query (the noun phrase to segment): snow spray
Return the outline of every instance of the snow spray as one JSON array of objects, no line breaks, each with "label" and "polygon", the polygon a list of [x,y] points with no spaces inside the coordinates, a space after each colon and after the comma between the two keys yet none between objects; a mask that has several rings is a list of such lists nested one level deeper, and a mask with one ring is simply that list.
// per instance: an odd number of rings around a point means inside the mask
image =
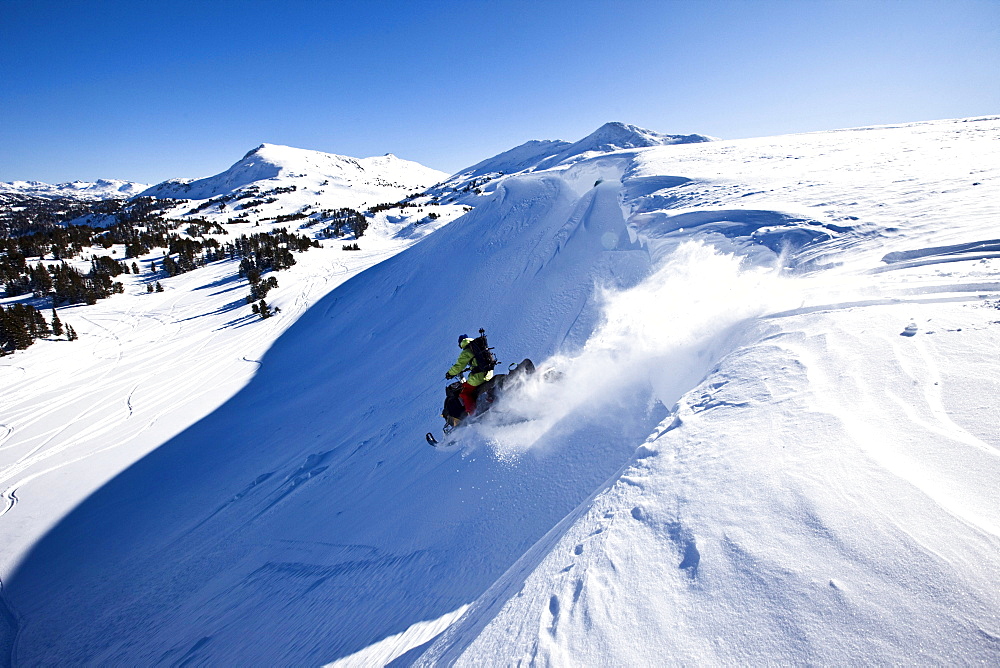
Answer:
[{"label": "snow spray", "polygon": [[[502,414],[530,418],[515,425],[485,422],[482,431],[499,456],[509,456],[532,449],[544,449],[547,433],[569,421],[578,426],[589,421],[620,423],[637,419],[651,421],[652,406],[660,406],[660,414],[701,381],[721,358],[738,343],[747,323],[768,312],[790,306],[796,292],[781,275],[780,266],[764,267],[749,265],[744,258],[696,241],[681,243],[648,278],[632,288],[620,290],[599,287],[595,293],[601,304],[601,321],[582,348],[572,353],[558,354],[537,365],[539,372],[504,398]],[[544,377],[550,368],[561,377],[554,383]]]}]

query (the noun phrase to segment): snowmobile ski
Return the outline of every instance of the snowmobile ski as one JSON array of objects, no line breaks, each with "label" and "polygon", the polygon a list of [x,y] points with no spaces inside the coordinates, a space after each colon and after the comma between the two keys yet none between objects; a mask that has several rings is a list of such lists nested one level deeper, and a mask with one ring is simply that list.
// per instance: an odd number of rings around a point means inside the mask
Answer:
[{"label": "snowmobile ski", "polygon": [[436,448],[444,448],[450,446],[456,441],[456,437],[446,434],[443,439],[439,440],[435,437],[433,433],[428,432],[425,437],[428,444]]},{"label": "snowmobile ski", "polygon": [[438,440],[432,432],[427,432],[425,437],[428,443],[429,444],[434,447],[444,447],[451,444],[456,438],[451,434],[460,426],[470,424],[473,420],[468,418],[460,425],[446,424],[442,429],[444,436],[443,440]]},{"label": "snowmobile ski", "polygon": [[469,427],[481,422],[484,422],[492,428],[499,428],[508,427],[534,421],[534,417],[520,416],[499,416],[492,414],[488,420],[485,413],[476,415],[445,431],[443,439],[439,440],[432,432],[428,432],[425,436],[427,443],[434,447],[442,448],[447,447],[455,443],[461,433],[456,433],[459,429]]}]

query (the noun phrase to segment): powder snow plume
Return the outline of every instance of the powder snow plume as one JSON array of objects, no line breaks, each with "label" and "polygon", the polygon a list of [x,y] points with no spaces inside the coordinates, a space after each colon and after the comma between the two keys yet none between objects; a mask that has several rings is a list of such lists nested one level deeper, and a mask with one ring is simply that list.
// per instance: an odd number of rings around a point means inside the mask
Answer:
[{"label": "powder snow plume", "polygon": [[[797,286],[793,280],[781,277],[780,267],[749,266],[745,259],[699,242],[686,242],[665,258],[660,268],[635,287],[622,290],[602,288],[598,291],[603,313],[599,326],[580,350],[558,354],[537,365],[540,372],[507,395],[497,417],[483,420],[479,429],[499,455],[509,457],[529,449],[542,447],[545,436],[571,416],[573,423],[585,422],[589,414],[616,415],[623,419],[640,419],[651,412],[654,404],[670,407],[680,395],[698,382],[735,342],[743,322],[796,303]],[[521,417],[530,418],[524,422],[508,423]]]}]

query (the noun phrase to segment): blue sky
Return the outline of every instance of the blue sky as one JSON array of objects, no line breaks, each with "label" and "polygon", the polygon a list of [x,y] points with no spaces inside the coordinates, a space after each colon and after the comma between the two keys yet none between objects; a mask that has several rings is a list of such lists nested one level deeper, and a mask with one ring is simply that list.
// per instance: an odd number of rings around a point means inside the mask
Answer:
[{"label": "blue sky", "polygon": [[612,119],[667,133],[700,133],[732,138],[1000,113],[1000,0],[730,1],[510,1],[422,2],[282,1],[61,2],[0,0],[0,180],[70,181],[112,177],[151,183],[174,177],[200,177],[220,172],[263,141],[362,157],[390,152],[451,173],[530,139],[579,139]]}]

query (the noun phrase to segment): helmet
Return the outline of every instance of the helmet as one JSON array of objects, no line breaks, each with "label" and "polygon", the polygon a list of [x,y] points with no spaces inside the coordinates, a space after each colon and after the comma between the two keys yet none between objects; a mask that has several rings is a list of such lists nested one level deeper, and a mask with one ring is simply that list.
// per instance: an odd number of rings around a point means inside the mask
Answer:
[{"label": "helmet", "polygon": [[461,334],[458,338],[458,345],[461,346],[462,341],[469,337],[468,336],[467,334]]}]

